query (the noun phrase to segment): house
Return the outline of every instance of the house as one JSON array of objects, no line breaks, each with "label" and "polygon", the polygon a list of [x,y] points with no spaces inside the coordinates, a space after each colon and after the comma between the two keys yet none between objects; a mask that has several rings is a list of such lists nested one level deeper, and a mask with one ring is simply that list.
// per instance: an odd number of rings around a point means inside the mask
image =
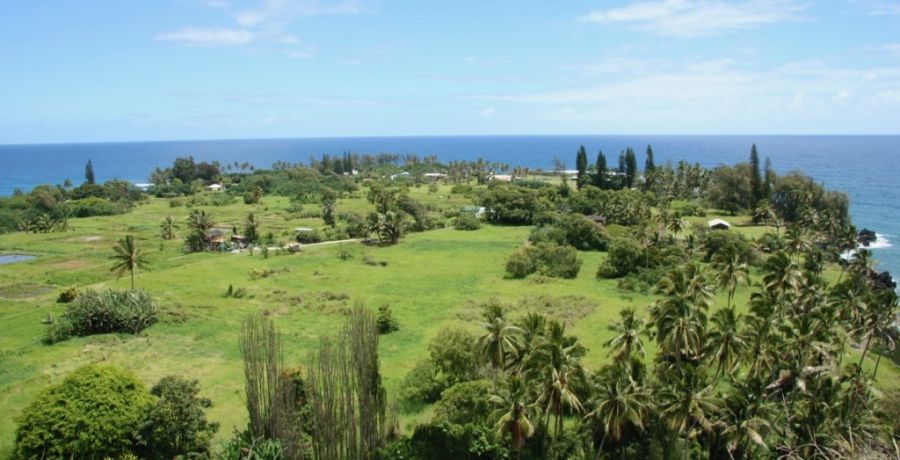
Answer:
[{"label": "house", "polygon": [[492,174],[489,179],[500,182],[511,182],[513,178],[513,176],[512,175],[508,175]]},{"label": "house", "polygon": [[225,187],[222,184],[214,183],[205,187],[206,190],[216,192],[223,191]]},{"label": "house", "polygon": [[446,174],[440,173],[426,173],[422,176],[429,179],[436,180],[446,177]]},{"label": "house", "polygon": [[225,249],[225,242],[229,240],[226,236],[225,232],[219,229],[213,229],[207,232],[206,239],[208,250],[212,251]]},{"label": "house", "polygon": [[392,175],[390,177],[391,180],[395,180],[396,178],[401,177],[401,178],[410,176],[410,173],[405,171],[401,173]]},{"label": "house", "polygon": [[475,216],[476,218],[481,219],[483,218],[486,212],[486,208],[479,206],[470,205],[463,207],[461,211]]},{"label": "house", "polygon": [[150,183],[136,183],[132,185],[136,186],[135,187],[143,192],[147,192],[154,184]]},{"label": "house", "polygon": [[728,230],[732,226],[728,222],[721,219],[713,219],[708,222],[709,229],[718,230]]}]

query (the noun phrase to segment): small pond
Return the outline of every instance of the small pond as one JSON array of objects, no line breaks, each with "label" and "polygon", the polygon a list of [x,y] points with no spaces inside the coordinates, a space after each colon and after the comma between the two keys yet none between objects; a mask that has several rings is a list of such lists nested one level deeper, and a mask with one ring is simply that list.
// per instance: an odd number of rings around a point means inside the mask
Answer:
[{"label": "small pond", "polygon": [[5,254],[7,255],[0,254],[0,265],[10,264],[20,262],[31,260],[36,258],[35,256],[22,254]]}]

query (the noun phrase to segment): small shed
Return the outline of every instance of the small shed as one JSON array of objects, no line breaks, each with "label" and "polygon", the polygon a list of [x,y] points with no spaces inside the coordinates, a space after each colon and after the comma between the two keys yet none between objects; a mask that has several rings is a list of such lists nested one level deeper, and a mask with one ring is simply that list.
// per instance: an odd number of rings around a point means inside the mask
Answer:
[{"label": "small shed", "polygon": [[720,219],[713,219],[708,222],[709,229],[720,230],[727,230],[731,228],[731,224],[724,220]]},{"label": "small shed", "polygon": [[224,186],[222,184],[214,183],[205,187],[206,190],[216,192],[224,190]]},{"label": "small shed", "polygon": [[207,233],[207,242],[209,250],[220,250],[224,249],[224,244],[228,239],[223,231],[217,229],[213,229]]}]

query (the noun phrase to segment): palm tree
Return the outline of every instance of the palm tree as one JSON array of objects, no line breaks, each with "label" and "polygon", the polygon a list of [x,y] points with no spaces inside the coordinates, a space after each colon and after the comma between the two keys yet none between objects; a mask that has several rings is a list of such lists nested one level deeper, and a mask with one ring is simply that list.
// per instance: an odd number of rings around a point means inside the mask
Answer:
[{"label": "palm tree", "polygon": [[608,326],[608,329],[617,335],[605,343],[606,346],[611,348],[610,353],[615,353],[617,360],[627,358],[631,356],[633,351],[637,351],[640,357],[644,357],[645,352],[641,336],[644,332],[644,321],[636,316],[633,308],[627,308],[620,311],[620,315],[621,319]]},{"label": "palm tree", "polygon": [[139,249],[137,248],[131,235],[128,235],[118,241],[117,245],[113,247],[114,255],[109,257],[116,262],[110,271],[117,272],[117,279],[121,277],[126,271],[130,272],[131,285],[131,289],[134,290],[134,276],[137,269],[142,269],[146,268],[148,262]]},{"label": "palm tree", "polygon": [[686,224],[678,212],[671,214],[667,226],[668,230],[675,236],[679,233],[684,230]]},{"label": "palm tree", "polygon": [[484,316],[486,321],[482,324],[487,333],[478,340],[484,355],[491,364],[495,371],[505,367],[507,356],[517,357],[517,336],[523,332],[519,328],[508,323],[505,316],[505,308],[499,302],[491,302],[486,306]]},{"label": "palm tree", "polygon": [[179,227],[175,219],[171,216],[167,216],[160,225],[161,233],[161,237],[165,240],[171,240],[175,238],[175,230]]},{"label": "palm tree", "polygon": [[720,287],[728,289],[728,309],[733,308],[733,300],[738,284],[742,282],[749,285],[749,269],[747,263],[743,261],[741,255],[734,251],[722,251],[715,255],[713,262],[714,269],[717,271],[716,278],[717,283]]},{"label": "palm tree", "polygon": [[524,381],[518,376],[514,375],[509,377],[504,388],[499,393],[490,397],[490,401],[500,407],[491,414],[491,419],[497,419],[496,423],[498,436],[509,436],[513,447],[516,451],[518,456],[527,439],[534,435],[534,427],[528,417],[529,406],[527,402],[528,398],[528,389]]},{"label": "palm tree", "polygon": [[692,366],[686,366],[682,370],[676,371],[677,377],[660,393],[659,400],[660,415],[668,427],[676,432],[685,440],[713,434],[715,428],[714,423],[715,418],[720,408],[721,401],[713,395],[713,385],[708,383],[703,376],[703,371],[696,369]]},{"label": "palm tree", "polygon": [[712,325],[707,338],[707,347],[712,360],[716,365],[716,378],[723,372],[728,373],[732,372],[747,346],[743,336],[739,334],[738,326],[742,316],[735,313],[733,308],[717,310],[711,318]]},{"label": "palm tree", "polygon": [[589,403],[594,408],[583,417],[594,426],[594,431],[603,434],[598,449],[598,455],[602,452],[607,439],[615,443],[621,442],[629,429],[643,430],[645,425],[644,421],[648,414],[650,401],[649,394],[635,382],[629,378],[621,378],[621,374],[627,374],[614,365],[612,372],[611,378],[604,379],[597,385],[595,398]]},{"label": "palm tree", "polygon": [[781,316],[787,296],[795,292],[799,286],[799,269],[791,258],[783,251],[779,251],[768,258],[764,264],[763,269],[764,274],[762,280],[765,289],[774,293],[777,295],[779,309],[776,313]]},{"label": "palm tree", "polygon": [[546,337],[535,351],[527,365],[531,379],[542,381],[542,388],[535,405],[542,408],[546,425],[546,421],[552,413],[555,418],[555,432],[557,436],[562,432],[563,424],[563,417],[567,410],[579,413],[583,411],[583,406],[575,391],[575,386],[585,380],[584,370],[579,359],[585,355],[585,349],[577,343],[577,339],[565,335],[565,325],[556,321],[551,321],[548,325]]},{"label": "palm tree", "polygon": [[677,366],[684,360],[697,361],[702,354],[708,309],[712,301],[712,290],[699,267],[695,264],[689,264],[682,268],[673,270],[659,281],[656,290],[665,297],[652,304],[650,311],[650,319],[656,333],[656,339],[660,347],[663,359],[673,358]]},{"label": "palm tree", "polygon": [[207,234],[214,226],[211,216],[202,210],[194,210],[187,219],[187,226],[190,232],[187,238],[187,244],[190,250],[194,252],[202,251],[206,248],[207,238]]},{"label": "palm tree", "polygon": [[720,435],[731,458],[738,460],[744,458],[753,458],[754,446],[766,450],[767,446],[763,437],[772,429],[769,420],[773,418],[770,408],[771,404],[764,399],[754,397],[752,391],[743,384],[738,382],[733,382],[734,391],[729,394],[725,401],[725,409],[723,415],[724,428]]}]

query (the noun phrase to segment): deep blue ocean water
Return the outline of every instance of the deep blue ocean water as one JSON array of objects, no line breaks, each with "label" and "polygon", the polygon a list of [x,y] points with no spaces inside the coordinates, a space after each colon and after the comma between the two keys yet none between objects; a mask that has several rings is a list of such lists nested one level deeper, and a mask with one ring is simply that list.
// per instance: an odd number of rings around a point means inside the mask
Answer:
[{"label": "deep blue ocean water", "polygon": [[[275,161],[304,162],[323,153],[338,154],[346,150],[358,153],[436,154],[443,161],[478,158],[535,168],[551,168],[554,156],[561,159],[573,170],[575,153],[580,144],[586,145],[592,163],[598,149],[602,149],[611,163],[615,163],[619,152],[630,145],[636,150],[641,165],[646,144],[652,144],[658,164],[684,159],[707,166],[748,160],[751,144],[756,143],[762,158],[769,156],[779,174],[796,169],[802,170],[830,188],[847,192],[851,200],[851,213],[857,227],[873,229],[889,241],[900,241],[900,188],[894,182],[900,179],[900,136],[663,136],[657,135],[585,136],[495,136],[323,138],[247,140],[220,140],[83,144],[0,145],[0,195],[10,195],[17,187],[27,191],[37,184],[60,184],[67,178],[77,185],[82,181],[86,161],[91,158],[98,181],[116,178],[145,183],[151,171],[158,166],[169,166],[175,157],[192,155],[198,161],[246,162],[268,169]],[[882,268],[896,275],[900,272],[900,248],[890,242],[874,250]]]}]

